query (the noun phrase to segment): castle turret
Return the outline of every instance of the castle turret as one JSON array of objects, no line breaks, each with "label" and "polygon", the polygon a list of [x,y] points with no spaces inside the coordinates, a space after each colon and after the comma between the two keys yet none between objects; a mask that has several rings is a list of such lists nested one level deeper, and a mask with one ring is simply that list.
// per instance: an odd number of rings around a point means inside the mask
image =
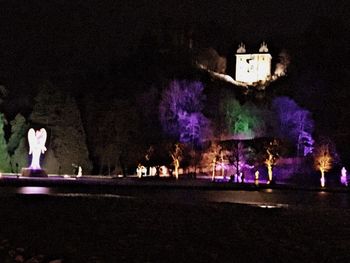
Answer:
[{"label": "castle turret", "polygon": [[241,42],[241,43],[238,48],[237,51],[238,54],[242,53],[246,53],[245,45]]},{"label": "castle turret", "polygon": [[236,73],[235,77],[237,81],[243,82],[249,84],[247,85],[251,85],[254,83],[262,81],[262,82],[266,81],[270,78],[271,74],[271,62],[272,56],[268,52],[267,44],[264,42],[260,45],[259,53],[254,53],[250,54],[246,53],[245,45],[242,43],[238,46],[236,57]]}]

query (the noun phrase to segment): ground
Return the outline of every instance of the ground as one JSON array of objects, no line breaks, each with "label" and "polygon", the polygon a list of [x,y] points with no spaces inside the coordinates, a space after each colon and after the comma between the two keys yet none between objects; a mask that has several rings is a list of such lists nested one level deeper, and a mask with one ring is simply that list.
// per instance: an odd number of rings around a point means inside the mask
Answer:
[{"label": "ground", "polygon": [[23,247],[29,257],[33,254],[44,254],[48,258],[62,258],[66,262],[261,262],[265,261],[282,262],[350,262],[350,210],[345,209],[296,207],[273,209],[223,203],[181,204],[147,200],[104,197],[70,196],[22,196],[16,195],[0,197],[0,239],[7,239],[15,247]]}]

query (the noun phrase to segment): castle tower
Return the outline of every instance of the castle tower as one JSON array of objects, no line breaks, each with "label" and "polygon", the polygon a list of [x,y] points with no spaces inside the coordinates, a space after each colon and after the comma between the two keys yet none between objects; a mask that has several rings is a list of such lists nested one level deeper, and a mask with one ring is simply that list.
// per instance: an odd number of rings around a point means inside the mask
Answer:
[{"label": "castle tower", "polygon": [[272,56],[268,53],[268,49],[266,43],[264,42],[260,45],[259,53],[248,54],[243,43],[240,44],[237,50],[236,57],[236,73],[235,77],[237,81],[243,82],[249,85],[253,85],[254,83],[262,81],[262,82],[266,81],[270,78],[271,74],[271,62]]}]

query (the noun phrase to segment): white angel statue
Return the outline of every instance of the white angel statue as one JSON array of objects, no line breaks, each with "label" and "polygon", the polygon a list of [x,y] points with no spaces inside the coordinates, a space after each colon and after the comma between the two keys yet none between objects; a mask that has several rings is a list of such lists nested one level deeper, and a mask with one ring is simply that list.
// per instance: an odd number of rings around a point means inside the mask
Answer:
[{"label": "white angel statue", "polygon": [[32,128],[28,131],[29,151],[29,155],[32,154],[32,160],[31,164],[29,168],[32,169],[41,169],[40,164],[40,155],[45,153],[46,149],[45,144],[47,136],[47,132],[44,128],[40,128],[42,129],[36,131]]}]

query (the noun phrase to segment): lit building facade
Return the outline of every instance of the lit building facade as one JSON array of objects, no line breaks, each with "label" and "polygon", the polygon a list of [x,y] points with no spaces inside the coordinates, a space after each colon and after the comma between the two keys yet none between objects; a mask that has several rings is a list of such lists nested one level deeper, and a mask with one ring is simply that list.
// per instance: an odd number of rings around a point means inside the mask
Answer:
[{"label": "lit building facade", "polygon": [[237,81],[243,82],[249,85],[259,82],[265,82],[271,78],[271,62],[272,56],[268,52],[267,44],[263,42],[259,50],[259,53],[247,54],[244,44],[240,44],[237,50],[236,59],[236,72],[235,77]]}]

